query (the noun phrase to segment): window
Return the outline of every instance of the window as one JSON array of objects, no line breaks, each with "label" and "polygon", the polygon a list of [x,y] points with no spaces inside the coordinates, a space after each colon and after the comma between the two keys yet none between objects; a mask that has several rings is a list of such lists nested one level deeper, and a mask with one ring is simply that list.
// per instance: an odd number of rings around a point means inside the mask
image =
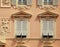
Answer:
[{"label": "window", "polygon": [[15,24],[16,32],[16,37],[18,38],[22,38],[20,37],[25,38],[27,37],[28,27],[28,20],[24,20],[19,19],[15,20]]},{"label": "window", "polygon": [[11,4],[14,6],[26,5],[32,5],[32,0],[11,0]]},{"label": "window", "polygon": [[55,20],[54,19],[50,19],[42,18],[42,22],[41,20],[42,24],[41,22],[42,26],[42,37],[45,38],[53,38],[54,36],[55,26],[54,28],[55,24]]},{"label": "window", "polygon": [[37,0],[37,5],[39,6],[50,5],[57,6],[58,4],[58,0]]},{"label": "window", "polygon": [[27,4],[27,0],[18,0],[18,4],[21,5],[26,5]]},{"label": "window", "polygon": [[44,5],[52,5],[53,4],[53,0],[44,0]]}]

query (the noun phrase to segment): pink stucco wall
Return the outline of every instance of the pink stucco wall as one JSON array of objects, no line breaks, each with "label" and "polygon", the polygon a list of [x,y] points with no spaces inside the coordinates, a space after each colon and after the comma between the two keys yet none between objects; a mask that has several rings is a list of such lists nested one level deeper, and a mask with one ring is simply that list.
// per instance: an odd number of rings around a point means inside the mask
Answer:
[{"label": "pink stucco wall", "polygon": [[[33,1],[32,5],[29,9],[25,9],[24,12],[26,12],[32,15],[32,17],[30,19],[30,38],[40,38],[41,36],[41,31],[40,28],[41,30],[40,22],[41,21],[37,20],[37,15],[46,11],[43,9],[39,9],[36,5],[36,1],[35,0],[31,0]],[[7,26],[10,26],[10,28],[8,32],[9,32],[8,35],[6,35],[6,47],[15,47],[16,46],[16,42],[10,39],[7,39],[8,38],[15,38],[14,31],[14,22],[11,18],[11,15],[20,11],[21,10],[15,9],[12,7],[8,8],[0,8],[0,17],[3,18],[9,18],[11,20],[9,22],[11,23]],[[57,19],[56,20],[56,35],[55,35],[57,39],[59,38],[60,39],[60,0],[59,1],[58,5],[54,10],[50,10],[50,11],[55,13],[59,15]],[[28,40],[30,41],[26,41],[24,45],[28,46],[29,47],[42,47],[44,45],[42,41],[38,40]],[[57,41],[52,42],[52,44],[49,44],[55,47],[60,47],[60,40],[56,40]]]}]

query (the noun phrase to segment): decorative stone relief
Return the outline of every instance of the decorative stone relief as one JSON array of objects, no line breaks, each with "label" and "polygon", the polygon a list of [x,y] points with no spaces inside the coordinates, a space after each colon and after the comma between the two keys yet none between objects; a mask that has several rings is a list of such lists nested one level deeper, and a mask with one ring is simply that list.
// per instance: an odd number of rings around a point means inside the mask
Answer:
[{"label": "decorative stone relief", "polygon": [[11,6],[10,1],[11,0],[1,0],[1,7],[10,7]]},{"label": "decorative stone relief", "polygon": [[0,35],[7,35],[5,34],[9,33],[10,29],[9,31],[10,23],[10,22],[9,18],[1,18],[0,30]]},{"label": "decorative stone relief", "polygon": [[0,16],[0,41],[5,42],[6,36],[9,34],[10,30],[10,19],[8,18],[3,18],[5,17],[1,18]]}]

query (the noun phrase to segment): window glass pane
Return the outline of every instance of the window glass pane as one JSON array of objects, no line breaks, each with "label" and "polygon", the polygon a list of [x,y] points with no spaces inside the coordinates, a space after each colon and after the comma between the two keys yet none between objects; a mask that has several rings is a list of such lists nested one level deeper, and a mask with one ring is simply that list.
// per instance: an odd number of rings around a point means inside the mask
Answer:
[{"label": "window glass pane", "polygon": [[26,5],[27,3],[27,1],[25,0],[18,0],[18,4],[21,5]]},{"label": "window glass pane", "polygon": [[47,5],[47,0],[44,0],[44,5]]},{"label": "window glass pane", "polygon": [[27,0],[23,0],[23,4],[26,5],[27,4]]},{"label": "window glass pane", "polygon": [[18,0],[18,4],[20,5],[22,3],[21,0]]},{"label": "window glass pane", "polygon": [[52,5],[53,4],[53,0],[44,0],[44,5]]},{"label": "window glass pane", "polygon": [[53,4],[53,0],[48,0],[48,5],[52,5]]},{"label": "window glass pane", "polygon": [[44,2],[47,2],[47,0],[44,0]]}]

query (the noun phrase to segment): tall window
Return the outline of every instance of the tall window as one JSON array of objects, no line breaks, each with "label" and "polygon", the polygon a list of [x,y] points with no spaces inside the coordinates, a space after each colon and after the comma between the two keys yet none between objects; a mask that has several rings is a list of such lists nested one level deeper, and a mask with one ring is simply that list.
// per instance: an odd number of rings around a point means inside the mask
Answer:
[{"label": "tall window", "polygon": [[54,37],[55,27],[55,20],[54,19],[50,19],[42,18],[42,22],[41,20],[42,24],[42,37],[45,38],[53,38]]},{"label": "tall window", "polygon": [[22,38],[20,37],[25,38],[27,37],[28,25],[28,20],[24,20],[19,19],[15,20],[15,24],[16,30],[16,37],[20,38],[18,37]]},{"label": "tall window", "polygon": [[52,5],[53,4],[53,0],[44,0],[43,3],[44,1],[44,5]]}]

